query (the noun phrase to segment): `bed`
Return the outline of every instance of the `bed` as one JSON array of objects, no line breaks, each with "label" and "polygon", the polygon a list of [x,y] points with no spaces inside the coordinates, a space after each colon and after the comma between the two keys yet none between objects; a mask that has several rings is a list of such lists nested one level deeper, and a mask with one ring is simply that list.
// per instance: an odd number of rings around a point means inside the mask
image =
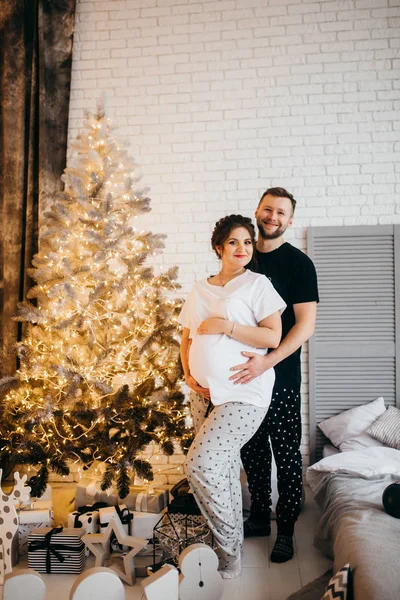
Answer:
[{"label": "bed", "polygon": [[[334,559],[334,573],[349,562],[352,575],[354,600],[400,600],[400,520],[385,513],[382,503],[382,493],[388,485],[400,479],[400,450],[387,445],[367,434],[363,416],[373,428],[383,420],[388,420],[388,413],[383,404],[383,411],[378,418],[374,412],[381,412],[383,399],[377,399],[374,403],[356,408],[350,420],[345,412],[321,424],[325,435],[332,442],[333,448],[324,451],[325,457],[307,469],[307,479],[321,513],[314,544]],[[393,429],[395,436],[400,434],[400,430],[397,426],[398,421]],[[389,413],[400,419],[399,409],[390,409],[399,413]]]}]

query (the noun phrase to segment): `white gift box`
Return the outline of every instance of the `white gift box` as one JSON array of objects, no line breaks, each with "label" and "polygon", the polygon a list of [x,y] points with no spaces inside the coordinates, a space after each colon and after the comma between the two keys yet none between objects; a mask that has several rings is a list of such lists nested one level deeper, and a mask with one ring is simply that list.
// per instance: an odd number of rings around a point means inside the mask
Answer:
[{"label": "white gift box", "polygon": [[[85,534],[88,533],[97,533],[99,530],[99,510],[91,511],[82,514],[78,511],[74,511],[68,514],[68,528],[82,528]],[[86,556],[89,556],[90,552],[86,546],[85,551]]]},{"label": "white gift box", "polygon": [[51,511],[49,512],[53,512],[53,507],[52,500],[34,500],[32,508],[35,509],[47,509]]},{"label": "white gift box", "polygon": [[33,530],[39,527],[47,527],[51,526],[53,517],[52,513],[52,509],[48,507],[49,508],[38,508],[31,510],[22,510],[18,511],[18,518],[19,522],[18,531],[18,541],[19,555],[22,556],[27,554],[28,548],[28,536]]},{"label": "white gift box", "polygon": [[36,508],[29,510],[22,510],[18,511],[18,519],[20,525],[25,524],[37,523],[47,521],[51,521],[52,517],[52,509],[49,507],[44,507]]},{"label": "white gift box", "polygon": [[159,522],[162,517],[162,513],[154,513],[142,512],[134,511],[131,531],[131,535],[135,537],[149,539],[153,537],[153,529],[155,525]]},{"label": "white gift box", "polygon": [[[100,508],[99,512],[100,530],[105,528],[112,519],[116,520],[116,519],[120,520],[122,524],[127,535],[131,535],[131,522],[133,518],[133,515],[126,506],[125,504],[117,506],[109,506],[104,508]],[[124,551],[128,550],[129,548],[125,546],[120,547],[117,543],[116,549],[121,549]]]},{"label": "white gift box", "polygon": [[26,503],[21,503],[16,506],[17,511],[26,512],[33,510],[44,509],[48,509],[53,514],[53,505],[52,500],[37,500],[31,499]]},{"label": "white gift box", "polygon": [[97,510],[82,514],[78,511],[74,511],[68,514],[68,528],[83,528],[84,533],[97,533],[99,530],[99,511]]}]

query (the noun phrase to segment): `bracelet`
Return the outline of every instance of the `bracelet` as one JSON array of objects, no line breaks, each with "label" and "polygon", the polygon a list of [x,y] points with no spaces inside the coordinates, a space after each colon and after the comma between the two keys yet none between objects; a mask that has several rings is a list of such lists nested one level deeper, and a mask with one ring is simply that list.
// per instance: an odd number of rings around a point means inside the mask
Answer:
[{"label": "bracelet", "polygon": [[232,328],[230,334],[227,335],[231,338],[232,338],[234,334],[236,327],[236,322],[233,322]]}]

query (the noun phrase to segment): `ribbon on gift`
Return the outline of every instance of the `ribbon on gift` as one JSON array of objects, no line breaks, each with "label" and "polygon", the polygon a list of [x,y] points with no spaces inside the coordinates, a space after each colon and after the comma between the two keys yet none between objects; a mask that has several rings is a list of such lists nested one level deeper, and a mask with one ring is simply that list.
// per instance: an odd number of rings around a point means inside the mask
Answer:
[{"label": "ribbon on gift", "polygon": [[104,502],[98,502],[92,505],[87,505],[80,507],[75,511],[74,512],[75,516],[74,523],[74,528],[79,528],[83,527],[83,525],[80,519],[82,515],[83,515],[89,512],[93,512],[97,511],[101,508],[105,508],[108,505]]},{"label": "ribbon on gift", "polygon": [[147,512],[148,510],[147,498],[148,494],[146,493],[138,493],[135,502],[135,510],[139,512]]},{"label": "ribbon on gift", "polygon": [[33,552],[45,549],[46,551],[46,572],[51,574],[51,554],[53,554],[61,564],[65,559],[63,555],[58,551],[65,550],[75,552],[81,552],[84,547],[83,541],[78,547],[62,544],[52,543],[51,539],[54,534],[62,533],[63,527],[59,527],[57,528],[53,528],[44,536],[44,540],[35,540],[29,543],[28,548],[28,552]]},{"label": "ribbon on gift", "polygon": [[[125,507],[122,510],[120,506],[117,505],[111,508],[114,508],[120,520],[123,525],[128,525],[128,535],[131,535],[131,523],[134,517],[133,513],[130,512],[129,508]],[[108,522],[104,523],[100,523],[100,528],[105,528],[108,526]]]},{"label": "ribbon on gift", "polygon": [[131,523],[133,519],[134,515],[130,512],[129,508],[126,507],[122,510],[120,506],[116,505],[115,509],[120,520],[123,525],[128,525],[128,535],[131,535]]}]

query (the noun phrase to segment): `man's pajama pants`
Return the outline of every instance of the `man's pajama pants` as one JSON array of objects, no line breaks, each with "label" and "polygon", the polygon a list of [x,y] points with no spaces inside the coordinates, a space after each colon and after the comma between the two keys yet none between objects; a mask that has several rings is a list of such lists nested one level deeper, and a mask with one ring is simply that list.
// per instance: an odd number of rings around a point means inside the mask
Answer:
[{"label": "man's pajama pants", "polygon": [[261,408],[248,404],[232,402],[216,406],[204,421],[204,417],[208,403],[194,392],[191,396],[191,406],[196,436],[187,455],[186,467],[187,477],[199,507],[215,538],[218,547],[217,552],[220,559],[220,568],[227,568],[240,554],[243,541],[242,497],[240,479],[240,450],[259,428],[269,408]]},{"label": "man's pajama pants", "polygon": [[267,523],[270,519],[271,501],[271,445],[277,467],[277,477],[279,498],[276,508],[278,534],[292,536],[295,523],[301,510],[302,494],[302,460],[300,448],[301,438],[300,390],[288,388],[275,384],[271,404],[266,417],[255,435],[245,446],[240,453],[246,474],[252,501],[251,514],[256,521]]}]

